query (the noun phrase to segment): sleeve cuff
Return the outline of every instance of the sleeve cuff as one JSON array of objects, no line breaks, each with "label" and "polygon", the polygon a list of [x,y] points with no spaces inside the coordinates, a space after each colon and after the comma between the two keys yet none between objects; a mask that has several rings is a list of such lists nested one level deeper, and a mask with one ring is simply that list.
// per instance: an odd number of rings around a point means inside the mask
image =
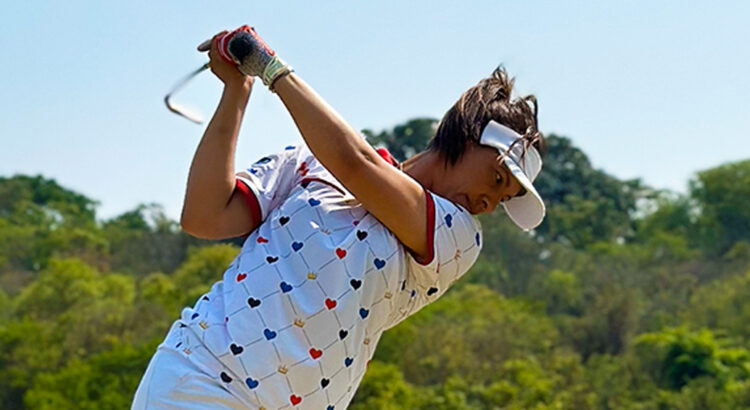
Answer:
[{"label": "sleeve cuff", "polygon": [[409,251],[412,255],[417,263],[424,266],[430,265],[434,258],[434,238],[435,216],[434,200],[427,189],[423,188],[426,198],[427,236],[427,239],[429,254],[426,259],[422,260],[413,252],[409,248]]},{"label": "sleeve cuff", "polygon": [[242,179],[236,176],[236,188],[242,193],[247,205],[250,210],[253,221],[259,224],[262,220],[262,214],[258,200],[257,196],[248,183]]}]

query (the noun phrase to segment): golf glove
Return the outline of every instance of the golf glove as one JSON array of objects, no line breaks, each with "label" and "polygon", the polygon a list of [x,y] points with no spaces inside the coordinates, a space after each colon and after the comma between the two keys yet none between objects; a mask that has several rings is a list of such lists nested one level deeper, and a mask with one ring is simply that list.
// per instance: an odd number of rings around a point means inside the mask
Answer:
[{"label": "golf glove", "polygon": [[[236,64],[239,71],[246,75],[260,77],[263,82],[274,93],[272,86],[275,80],[284,75],[294,71],[292,67],[282,60],[276,54],[255,31],[253,27],[245,25],[233,31],[222,35],[217,38],[219,54],[227,61]],[[203,43],[199,49],[206,48]]]}]

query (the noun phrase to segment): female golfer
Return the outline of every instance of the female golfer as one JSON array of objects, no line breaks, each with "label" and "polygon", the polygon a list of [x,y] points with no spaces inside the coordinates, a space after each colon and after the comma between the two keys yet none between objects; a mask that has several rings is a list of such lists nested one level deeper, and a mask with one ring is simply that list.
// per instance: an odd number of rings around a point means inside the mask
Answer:
[{"label": "female golfer", "polygon": [[[480,224],[474,215],[492,212],[501,202],[510,218],[525,231],[540,224],[546,210],[532,183],[541,168],[542,135],[537,128],[536,102],[533,96],[510,100],[513,82],[501,67],[463,94],[442,119],[428,148],[400,164],[383,149],[374,149],[248,27],[215,35],[209,53],[211,71],[225,84],[222,98],[197,150],[190,171],[181,222],[184,231],[201,238],[216,239],[247,235],[241,250],[218,282],[190,308],[186,306],[151,360],[137,390],[133,409],[285,409],[345,409],[352,399],[383,332],[437,299],[473,265],[483,244]],[[306,142],[265,157],[236,174],[233,169],[236,138],[255,77],[259,76],[284,103]],[[252,52],[241,61],[233,61],[233,40],[239,32]]]}]

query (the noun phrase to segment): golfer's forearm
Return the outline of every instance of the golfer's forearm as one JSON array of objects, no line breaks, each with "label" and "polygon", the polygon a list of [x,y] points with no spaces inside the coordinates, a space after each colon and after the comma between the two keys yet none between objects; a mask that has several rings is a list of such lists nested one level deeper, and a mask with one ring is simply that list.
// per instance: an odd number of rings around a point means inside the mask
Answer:
[{"label": "golfer's forearm", "polygon": [[309,148],[318,160],[338,179],[343,183],[345,178],[350,175],[352,170],[361,165],[363,161],[375,161],[378,157],[377,152],[330,106],[308,85],[294,73],[279,78],[274,84],[274,88],[293,118]]},{"label": "golfer's forearm", "polygon": [[190,169],[181,219],[183,225],[199,225],[210,223],[213,218],[225,209],[234,189],[235,180],[234,165],[234,156],[237,138],[241,123],[249,96],[251,90],[240,87],[232,87],[226,86],[214,115],[209,124],[197,149]]}]

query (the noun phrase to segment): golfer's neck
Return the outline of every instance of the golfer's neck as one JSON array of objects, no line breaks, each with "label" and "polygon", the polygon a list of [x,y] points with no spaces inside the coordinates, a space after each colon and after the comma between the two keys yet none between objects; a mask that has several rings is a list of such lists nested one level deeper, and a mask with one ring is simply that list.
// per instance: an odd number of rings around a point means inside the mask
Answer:
[{"label": "golfer's neck", "polygon": [[436,176],[435,170],[442,169],[442,165],[440,162],[437,154],[432,152],[421,152],[404,161],[402,164],[403,171],[421,184],[425,188],[434,192],[434,181]]}]

